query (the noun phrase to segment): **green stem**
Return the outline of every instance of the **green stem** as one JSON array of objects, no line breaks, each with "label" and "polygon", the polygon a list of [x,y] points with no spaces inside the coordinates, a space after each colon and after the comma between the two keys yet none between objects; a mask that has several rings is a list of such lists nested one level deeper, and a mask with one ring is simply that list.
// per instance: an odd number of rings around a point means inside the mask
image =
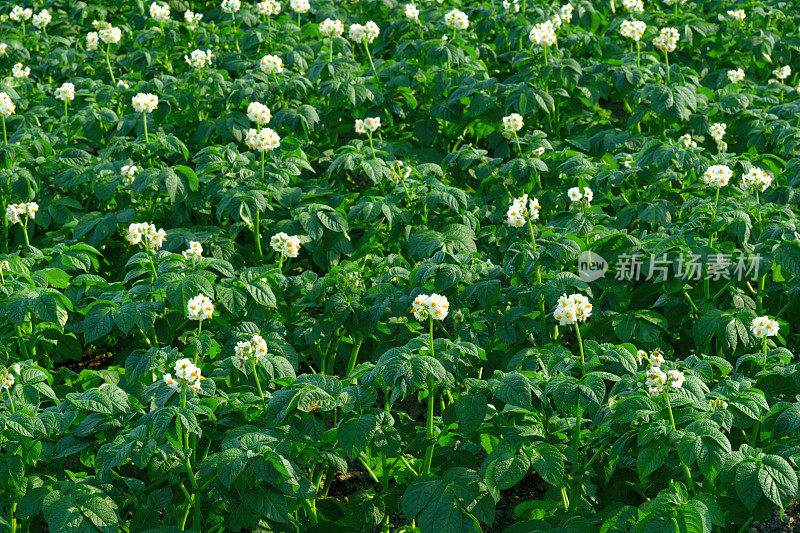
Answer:
[{"label": "green stem", "polygon": [[401,461],[407,469],[409,469],[415,477],[418,477],[419,475],[416,471],[404,456],[401,455],[400,458]]},{"label": "green stem", "polygon": [[376,81],[377,83],[378,79],[377,72],[374,65],[369,48],[368,44],[365,42],[364,44],[369,61]]},{"label": "green stem", "polygon": [[[706,304],[710,303],[710,280],[708,276],[708,266],[706,266],[706,275],[704,281],[704,297],[706,301]],[[719,199],[720,187],[716,187],[716,192],[714,205],[712,213],[712,222],[711,220],[712,231],[715,221],[717,208]],[[713,250],[713,245],[716,233],[713,230],[709,240],[709,248]]]},{"label": "green stem", "polygon": [[345,375],[349,376],[353,372],[356,365],[359,351],[362,344],[363,340],[359,335],[355,343],[354,343],[348,363],[346,373]]},{"label": "green stem", "polygon": [[376,483],[380,483],[379,479],[378,478],[374,472],[370,467],[367,462],[361,457],[359,457],[359,460],[364,467],[367,471],[371,479]]},{"label": "green stem", "polygon": [[[670,421],[673,431],[676,431],[676,426],[668,394],[668,389],[664,388],[663,394],[667,407]],[[687,466],[679,458],[690,492],[694,492],[694,484],[692,478],[691,472]]]},{"label": "green stem", "polygon": [[[431,386],[429,385],[428,389],[427,424],[426,422],[427,435],[430,440],[434,439],[433,418],[435,396]],[[424,458],[422,475],[430,475],[433,454],[435,445],[433,441],[428,447]]]},{"label": "green stem", "polygon": [[26,247],[30,247],[29,237],[27,229],[28,217],[26,216],[25,220],[22,226],[25,241]]},{"label": "green stem", "polygon": [[253,359],[250,360],[252,370],[255,380],[257,387],[258,392],[264,404],[265,410],[267,406],[264,396],[257,370],[256,361]]},{"label": "green stem", "polygon": [[585,361],[584,350],[582,340],[578,323],[576,322],[574,325],[576,333],[579,346],[580,357],[581,361],[581,376],[583,376],[585,369]]},{"label": "green stem", "polygon": [[149,139],[147,121],[147,113],[143,111],[142,116],[143,114],[144,124],[144,131],[146,144],[149,144]]},{"label": "green stem", "polygon": [[68,125],[69,121],[68,112],[68,104],[67,100],[64,100],[65,125]]},{"label": "green stem", "polygon": [[106,53],[105,57],[108,69],[112,82],[113,85],[116,86],[116,82],[112,67],[110,61],[110,47],[111,43],[109,42],[107,45]]},{"label": "green stem", "polygon": [[10,388],[7,388],[6,390],[9,400],[11,410],[12,414],[15,412],[15,405],[13,401],[13,399],[10,392]]},{"label": "green stem", "polygon": [[376,156],[373,144],[372,133],[372,132],[367,131],[370,146],[373,159],[374,161],[376,158]]},{"label": "green stem", "polygon": [[759,279],[759,291],[756,297],[757,309],[757,313],[760,317],[763,312],[763,294],[765,287],[766,273]]},{"label": "green stem", "polygon": [[255,209],[253,229],[253,234],[256,248],[259,258],[263,258],[260,235],[260,211],[257,205],[256,205]]},{"label": "green stem", "polygon": [[560,489],[562,497],[562,501],[564,506],[565,512],[569,510],[569,501],[566,490],[565,486],[561,485]]}]

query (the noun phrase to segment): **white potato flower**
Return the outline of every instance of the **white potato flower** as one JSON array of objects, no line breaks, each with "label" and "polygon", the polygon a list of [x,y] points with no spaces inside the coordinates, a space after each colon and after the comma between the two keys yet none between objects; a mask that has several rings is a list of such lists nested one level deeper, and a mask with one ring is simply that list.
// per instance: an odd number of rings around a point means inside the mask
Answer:
[{"label": "white potato flower", "polygon": [[280,3],[274,0],[267,0],[256,4],[256,8],[259,14],[267,16],[277,15],[281,12],[281,7]]},{"label": "white potato flower", "polygon": [[146,113],[150,113],[157,109],[158,102],[159,100],[157,96],[149,93],[139,93],[132,98],[132,106],[136,112]]},{"label": "white potato flower", "polygon": [[135,245],[141,243],[149,250],[154,251],[158,250],[166,240],[166,234],[165,230],[157,228],[154,224],[146,223],[131,223],[126,233],[126,237],[130,245]]},{"label": "white potato flower", "polygon": [[9,204],[6,209],[6,219],[12,224],[18,223],[23,224],[23,217],[34,220],[39,208],[38,203],[34,202],[26,202],[28,203]]},{"label": "white potato flower", "polygon": [[28,78],[31,71],[30,67],[23,67],[23,64],[21,62],[17,62],[12,69],[12,73],[15,78]]},{"label": "white potato flower", "polygon": [[718,142],[721,142],[726,131],[727,125],[723,123],[713,123],[709,128],[709,132],[713,139]]},{"label": "white potato flower", "polygon": [[363,122],[365,129],[369,132],[374,132],[380,128],[381,124],[380,117],[366,117]]},{"label": "white potato flower", "polygon": [[507,212],[507,216],[506,223],[513,227],[521,227],[525,225],[528,219],[535,220],[539,219],[539,213],[541,209],[538,199],[534,197],[529,200],[527,193],[514,199]]},{"label": "white potato flower", "polygon": [[376,23],[372,21],[368,21],[365,25],[356,24],[352,24],[349,29],[348,34],[351,40],[358,43],[367,44],[371,43],[378,37],[380,30]]},{"label": "white potato flower", "polygon": [[262,126],[266,125],[270,122],[272,117],[270,109],[264,104],[257,102],[252,102],[248,105],[247,112],[248,119]]},{"label": "white potato flower", "polygon": [[32,9],[28,8],[24,8],[15,5],[12,9],[9,15],[10,19],[16,22],[23,22],[30,19],[33,15]]},{"label": "white potato flower", "polygon": [[189,56],[184,56],[186,63],[187,63],[194,68],[203,68],[211,65],[214,54],[209,50],[204,51],[199,49],[195,49]]},{"label": "white potato flower", "polygon": [[423,321],[429,319],[444,320],[448,314],[449,310],[449,303],[446,297],[435,293],[429,295],[421,294],[416,297],[412,304],[412,313],[417,320]]},{"label": "white potato flower", "polygon": [[201,293],[194,297],[188,300],[187,307],[187,315],[190,320],[196,320],[200,321],[212,318],[214,310],[214,306],[210,298]]},{"label": "white potato flower", "polygon": [[740,9],[736,10],[729,10],[727,11],[727,15],[731,18],[740,22],[744,21],[746,17],[746,13],[743,9]]},{"label": "white potato flower", "polygon": [[12,373],[7,370],[9,369],[3,369],[0,373],[0,391],[12,388],[15,382],[15,377]]},{"label": "white potato flower", "polygon": [[419,15],[419,11],[417,7],[413,4],[406,4],[404,8],[404,13],[407,18],[414,20],[418,20]]},{"label": "white potato flower", "polygon": [[507,0],[503,0],[503,4],[502,4],[504,9],[513,13],[518,13],[520,10],[519,0],[512,0],[514,1],[510,2]]},{"label": "white potato flower", "polygon": [[121,87],[125,89],[130,89],[130,86],[128,82],[124,80],[118,80],[116,85],[117,87]]},{"label": "white potato flower", "polygon": [[263,128],[258,130],[254,129],[250,129],[245,137],[245,141],[249,149],[261,152],[274,150],[280,146],[280,136],[273,130],[269,128]]},{"label": "white potato flower", "polygon": [[697,143],[692,138],[691,133],[686,133],[679,138],[679,142],[683,144],[685,148],[689,149],[693,148],[697,148]]},{"label": "white potato flower", "polygon": [[767,316],[761,316],[753,319],[750,326],[750,329],[754,336],[760,339],[763,339],[770,336],[775,336],[778,334],[779,326],[777,321]]},{"label": "white potato flower", "polygon": [[115,44],[120,42],[121,38],[121,32],[120,28],[116,27],[112,27],[103,29],[98,32],[100,38],[104,43],[109,44]]},{"label": "white potato flower", "polygon": [[269,54],[262,57],[260,61],[260,66],[261,70],[268,74],[278,74],[282,73],[284,69],[284,65],[282,59],[278,56]]},{"label": "white potato flower", "polygon": [[452,29],[457,30],[464,30],[468,28],[469,24],[469,19],[465,13],[457,9],[453,9],[445,14],[444,21],[446,26]]},{"label": "white potato flower", "polygon": [[68,102],[73,100],[75,97],[75,88],[73,84],[68,82],[64,82],[60,87],[55,90],[55,97],[56,99]]},{"label": "white potato flower", "polygon": [[241,0],[222,0],[221,5],[221,10],[226,13],[232,14],[238,12],[241,8]]},{"label": "white potato flower", "polygon": [[184,13],[184,19],[187,25],[193,27],[199,24],[203,17],[203,14],[199,13],[192,12],[191,10],[186,10]]},{"label": "white potato flower", "polygon": [[268,353],[268,348],[265,340],[260,335],[256,334],[248,341],[238,341],[234,349],[233,365],[244,373],[248,365],[254,365],[259,363]]},{"label": "white potato flower", "polygon": [[279,232],[271,237],[270,244],[273,250],[279,253],[284,257],[294,258],[298,256],[301,247],[299,239],[297,236],[291,236],[283,232]]},{"label": "white potato flower", "polygon": [[327,18],[319,24],[319,30],[322,35],[326,37],[339,37],[343,34],[344,30],[344,24],[339,19],[333,19]]},{"label": "white potato flower", "polygon": [[201,243],[196,241],[189,241],[187,250],[182,251],[182,256],[186,259],[202,259],[203,248]]},{"label": "white potato flower", "polygon": [[639,14],[644,12],[644,4],[642,0],[623,0],[623,8],[630,12],[635,14]]},{"label": "white potato flower", "polygon": [[773,70],[773,74],[777,77],[778,80],[783,80],[787,78],[791,75],[791,66],[786,65]]},{"label": "white potato flower", "polygon": [[644,22],[635,20],[625,20],[621,23],[620,30],[620,34],[635,41],[639,41],[643,36],[646,30],[646,25]]},{"label": "white potato flower", "polygon": [[553,314],[554,318],[559,321],[559,325],[564,325],[575,324],[579,322],[584,322],[591,316],[592,310],[592,306],[587,297],[581,294],[576,293],[568,296],[564,293],[559,299]]},{"label": "white potato flower", "polygon": [[573,203],[583,202],[588,206],[593,198],[593,191],[588,187],[572,187],[567,191],[568,196]]},{"label": "white potato flower", "polygon": [[772,183],[772,177],[762,169],[757,167],[753,167],[745,174],[740,178],[740,184],[742,188],[751,192],[757,191],[762,192],[766,190]]},{"label": "white potato flower", "polygon": [[667,373],[667,383],[670,388],[681,388],[685,380],[684,373],[677,370],[669,370]]},{"label": "white potato flower", "polygon": [[138,167],[135,165],[122,165],[120,172],[124,185],[128,186],[132,185],[138,172]]},{"label": "white potato flower", "polygon": [[33,16],[32,25],[37,28],[44,29],[52,21],[52,17],[47,9],[43,9],[37,14]]},{"label": "white potato flower", "polygon": [[662,371],[659,366],[653,366],[647,370],[645,384],[651,397],[655,397],[662,393],[668,378],[667,374]]},{"label": "white potato flower", "polygon": [[99,42],[99,37],[98,32],[88,32],[86,36],[86,46],[88,51],[97,50]]},{"label": "white potato flower", "polygon": [[568,3],[563,5],[560,9],[560,15],[562,20],[566,23],[570,23],[573,15],[574,7]]},{"label": "white potato flower", "polygon": [[297,13],[303,14],[307,13],[310,9],[310,4],[308,0],[290,0],[290,6],[293,11]]},{"label": "white potato flower", "polygon": [[740,68],[734,70],[727,70],[727,78],[731,83],[735,83],[743,81],[745,77],[745,72]]},{"label": "white potato flower", "polygon": [[170,8],[168,4],[159,5],[153,1],[149,9],[149,13],[151,17],[159,23],[163,23],[169,21],[170,17]]},{"label": "white potato flower", "polygon": [[519,131],[524,125],[523,118],[520,114],[516,113],[511,113],[513,114],[503,117],[503,125],[504,131],[510,133]]},{"label": "white potato flower", "polygon": [[7,43],[2,42],[1,44],[0,42],[0,57],[2,57],[6,55],[8,46]]},{"label": "white potato flower", "polygon": [[679,38],[679,33],[677,29],[669,27],[660,29],[658,37],[657,35],[653,41],[655,47],[664,52],[671,53],[676,49]]},{"label": "white potato flower", "polygon": [[8,94],[4,92],[0,92],[0,114],[4,117],[8,117],[15,113],[16,106]]},{"label": "white potato flower", "polygon": [[702,176],[702,179],[705,184],[709,186],[720,187],[727,185],[732,175],[731,169],[725,165],[712,165],[706,170]]}]

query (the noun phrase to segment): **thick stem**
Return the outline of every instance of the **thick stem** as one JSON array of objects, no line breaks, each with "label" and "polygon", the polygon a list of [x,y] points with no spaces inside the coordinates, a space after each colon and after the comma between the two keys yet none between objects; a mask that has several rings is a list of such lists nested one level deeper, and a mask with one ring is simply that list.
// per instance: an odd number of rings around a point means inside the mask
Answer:
[{"label": "thick stem", "polygon": [[256,248],[259,258],[263,257],[260,234],[260,211],[257,205],[256,207],[254,217],[253,232],[254,240]]},{"label": "thick stem", "polygon": [[365,42],[364,44],[369,61],[376,81],[377,83],[378,79],[377,72],[374,65],[369,48],[368,44]]},{"label": "thick stem", "polygon": [[[668,389],[664,387],[664,397],[667,407],[670,421],[673,431],[676,431],[676,426],[668,394]],[[691,473],[688,467],[679,459],[690,490],[690,492],[694,492],[694,486]]]},{"label": "thick stem", "polygon": [[144,127],[144,131],[146,144],[149,144],[149,139],[147,121],[147,113],[143,111],[142,116],[143,114]]},{"label": "thick stem", "polygon": [[359,335],[356,341],[352,348],[350,357],[348,363],[346,373],[345,375],[350,375],[353,371],[356,365],[359,351],[362,344],[363,340]]},{"label": "thick stem", "polygon": [[116,85],[116,82],[112,67],[110,61],[110,47],[111,43],[109,42],[107,45],[106,54],[105,56],[108,69],[112,82],[113,85]]},{"label": "thick stem", "polygon": [[27,229],[28,218],[26,216],[26,218],[22,226],[25,241],[26,247],[30,247],[29,237]]},{"label": "thick stem", "polygon": [[581,363],[581,376],[583,376],[585,369],[585,361],[584,350],[582,340],[578,323],[574,323],[574,324],[578,342],[579,346],[580,357]]},{"label": "thick stem", "polygon": [[[433,420],[433,416],[435,397],[431,385],[428,388],[428,398],[427,421],[426,426],[428,439],[434,439]],[[435,444],[433,441],[428,447],[424,458],[422,475],[426,475],[430,474],[432,460]]]},{"label": "thick stem", "polygon": [[263,392],[257,370],[256,362],[253,358],[250,361],[253,374],[256,384],[259,395],[261,398],[265,408],[267,407],[266,400],[265,400]]},{"label": "thick stem", "polygon": [[10,392],[10,388],[7,388],[6,390],[8,397],[11,410],[12,414],[15,412],[15,406]]}]

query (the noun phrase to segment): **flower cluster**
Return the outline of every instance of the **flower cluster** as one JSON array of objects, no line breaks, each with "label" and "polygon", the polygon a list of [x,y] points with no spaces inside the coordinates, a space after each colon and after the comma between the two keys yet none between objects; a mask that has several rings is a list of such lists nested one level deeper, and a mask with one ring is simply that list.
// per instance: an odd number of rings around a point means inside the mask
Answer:
[{"label": "flower cluster", "polygon": [[281,7],[280,3],[275,0],[267,0],[256,4],[256,8],[259,14],[266,16],[278,15],[281,11]]},{"label": "flower cluster", "polygon": [[100,38],[104,43],[109,44],[115,44],[121,41],[121,32],[120,28],[116,27],[108,27],[110,28],[103,29],[98,32]]},{"label": "flower cluster", "polygon": [[222,0],[221,5],[221,10],[226,13],[232,14],[239,11],[241,8],[241,0]]},{"label": "flower cluster", "polygon": [[174,377],[169,373],[164,374],[163,379],[164,383],[173,390],[177,390],[179,387],[183,389],[200,390],[201,386],[201,382],[204,378],[201,373],[201,369],[197,366],[193,364],[191,360],[187,358],[177,360],[174,367],[175,375]]},{"label": "flower cluster", "polygon": [[14,374],[20,374],[21,370],[21,365],[17,364],[13,364],[10,368],[3,368],[0,372],[0,391],[12,388],[14,384],[16,379]]},{"label": "flower cluster", "polygon": [[199,49],[195,49],[189,56],[184,56],[186,62],[194,68],[203,68],[211,64],[214,54],[209,50],[204,51]]},{"label": "flower cluster", "polygon": [[644,12],[644,4],[642,0],[623,0],[623,8],[630,12],[635,14],[639,14]]},{"label": "flower cluster", "polygon": [[4,92],[0,92],[0,113],[3,117],[7,117],[14,114],[16,107],[14,103],[8,94]]},{"label": "flower cluster", "polygon": [[290,0],[290,7],[294,12],[303,14],[308,13],[310,8],[310,4],[308,0]]},{"label": "flower cluster", "polygon": [[786,65],[773,70],[773,74],[775,75],[778,80],[783,80],[787,78],[791,75],[791,66]]},{"label": "flower cluster", "polygon": [[132,106],[136,112],[147,113],[153,112],[157,107],[159,100],[157,96],[149,93],[139,93],[132,98]]},{"label": "flower cluster", "polygon": [[120,171],[124,185],[129,186],[133,184],[135,177],[138,172],[138,169],[136,165],[123,165]]},{"label": "flower cluster", "polygon": [[519,2],[518,0],[514,0],[511,2],[507,1],[509,0],[504,0],[503,5],[504,9],[513,13],[516,13],[520,11],[520,7]]},{"label": "flower cluster", "polygon": [[581,294],[576,293],[568,296],[564,294],[559,298],[558,303],[553,314],[555,319],[558,320],[560,325],[564,325],[575,324],[579,322],[584,322],[591,316],[592,310],[592,306],[587,297]]},{"label": "flower cluster", "polygon": [[567,191],[568,196],[573,203],[583,202],[588,206],[593,198],[593,191],[588,187],[572,187]]},{"label": "flower cluster", "polygon": [[449,310],[449,303],[446,297],[435,293],[429,295],[421,294],[416,297],[412,304],[412,313],[417,320],[423,321],[429,318],[441,321],[445,319]]},{"label": "flower cluster", "polygon": [[268,349],[266,342],[260,335],[256,334],[248,341],[241,341],[237,343],[234,349],[233,365],[241,371],[244,372],[249,365],[257,365],[267,353]]},{"label": "flower cluster", "polygon": [[126,233],[126,237],[130,245],[134,245],[143,243],[148,250],[155,251],[161,247],[166,240],[166,234],[165,230],[157,228],[154,224],[144,223],[131,223]]},{"label": "flower cluster", "polygon": [[32,9],[28,8],[23,8],[20,6],[14,6],[11,11],[9,15],[10,19],[16,22],[23,22],[30,19],[33,15]]},{"label": "flower cluster", "polygon": [[283,72],[284,66],[283,62],[281,58],[275,55],[268,54],[262,57],[260,61],[260,67],[262,71],[268,74],[279,74]]},{"label": "flower cluster", "polygon": [[726,124],[722,123],[713,123],[709,128],[709,133],[711,136],[718,144],[722,142],[727,126]]},{"label": "flower cluster", "polygon": [[529,39],[532,44],[540,46],[553,46],[556,42],[556,33],[552,21],[548,20],[533,26],[529,33]]},{"label": "flower cluster", "polygon": [[21,62],[17,62],[12,68],[12,75],[16,78],[28,78],[31,71],[30,67],[24,67]]},{"label": "flower cluster", "polygon": [[192,12],[191,10],[186,10],[184,13],[184,19],[187,25],[193,27],[199,24],[203,17],[203,14],[199,13]]},{"label": "flower cluster", "polygon": [[457,9],[454,9],[445,14],[444,21],[445,25],[452,29],[457,30],[464,30],[468,28],[469,24],[469,19],[465,13]]},{"label": "flower cluster", "polygon": [[163,23],[169,21],[170,17],[170,8],[168,4],[160,5],[154,2],[150,5],[149,12],[150,16],[159,23]]},{"label": "flower cluster", "polygon": [[189,241],[188,248],[182,252],[182,256],[186,259],[201,259],[202,257],[203,248],[200,242],[194,241]]},{"label": "flower cluster", "polygon": [[8,94],[4,92],[0,92],[0,113],[3,117],[7,117],[14,114],[16,106]]},{"label": "flower cluster", "polygon": [[727,70],[727,78],[731,83],[735,83],[743,81],[745,77],[745,72],[740,68],[734,70]]},{"label": "flower cluster", "polygon": [[25,203],[11,204],[7,206],[5,215],[7,220],[11,223],[22,223],[22,217],[26,217],[30,219],[34,219],[39,208],[38,203],[34,202],[29,202]]},{"label": "flower cluster", "polygon": [[635,41],[639,41],[643,36],[647,26],[644,22],[635,20],[624,20],[620,27],[620,34]]},{"label": "flower cluster", "polygon": [[245,137],[245,141],[249,149],[261,152],[274,150],[280,146],[280,136],[273,130],[269,128],[263,128],[258,130],[254,129],[250,129]]},{"label": "flower cluster", "polygon": [[566,23],[570,23],[573,15],[574,7],[568,3],[563,5],[560,9],[560,16],[562,20]]},{"label": "flower cluster", "polygon": [[685,374],[677,370],[670,370],[665,373],[659,366],[665,361],[663,357],[657,349],[651,355],[650,361],[652,366],[647,370],[645,384],[648,393],[651,397],[655,397],[659,395],[666,389],[674,389],[681,388],[685,380]]},{"label": "flower cluster", "polygon": [[299,239],[297,236],[291,236],[283,232],[279,232],[271,237],[270,244],[273,250],[279,253],[284,257],[294,258],[298,256],[301,247]]},{"label": "flower cluster", "polygon": [[358,43],[367,44],[371,43],[378,37],[380,30],[376,23],[370,20],[364,25],[356,24],[352,24],[349,29],[348,34],[350,39]]},{"label": "flower cluster", "polygon": [[653,43],[656,48],[664,52],[669,53],[673,52],[676,49],[679,38],[679,33],[677,29],[669,27],[660,29],[658,36],[654,37]]},{"label": "flower cluster", "polygon": [[419,15],[419,11],[417,7],[413,4],[406,4],[404,8],[404,13],[406,17],[413,20],[417,20]]},{"label": "flower cluster", "polygon": [[707,186],[720,187],[727,185],[732,175],[732,170],[725,165],[711,165],[704,173],[701,178]]},{"label": "flower cluster", "polygon": [[697,148],[697,143],[692,138],[691,133],[686,133],[679,138],[679,142],[683,144],[685,148],[689,149],[693,148]]},{"label": "flower cluster", "polygon": [[514,133],[520,130],[524,126],[523,118],[520,114],[516,113],[511,113],[513,114],[503,117],[503,127],[505,132],[510,133]]},{"label": "flower cluster", "polygon": [[248,105],[247,114],[249,120],[263,126],[269,123],[272,117],[270,109],[264,104],[257,102],[252,102]]},{"label": "flower cluster", "polygon": [[766,190],[772,183],[772,177],[762,169],[757,167],[753,167],[745,174],[743,174],[740,180],[740,184],[742,188],[753,192],[757,191],[762,192]]},{"label": "flower cluster", "polygon": [[72,101],[75,97],[75,88],[73,84],[68,82],[64,82],[60,87],[55,90],[55,98],[67,102]]},{"label": "flower cluster", "polygon": [[43,9],[37,14],[33,16],[32,23],[34,27],[39,28],[44,28],[52,21],[52,17],[47,9]]},{"label": "flower cluster", "polygon": [[381,125],[380,117],[369,117],[362,120],[360,119],[355,120],[355,131],[358,133],[363,133],[367,132],[372,133],[379,129]]},{"label": "flower cluster", "polygon": [[344,30],[344,25],[341,20],[328,18],[319,24],[319,30],[322,35],[326,37],[339,37],[343,34]]},{"label": "flower cluster", "polygon": [[539,218],[539,213],[541,206],[535,197],[529,200],[527,194],[523,194],[522,196],[514,199],[507,212],[507,224],[514,227],[523,227],[528,219],[535,220]]},{"label": "flower cluster", "polygon": [[764,339],[770,336],[776,336],[779,330],[779,326],[777,321],[766,316],[753,318],[750,328],[751,332],[759,339]]},{"label": "flower cluster", "polygon": [[99,38],[97,32],[88,32],[86,36],[86,46],[87,50],[92,51],[98,49]]},{"label": "flower cluster", "polygon": [[0,42],[0,57],[6,55],[7,51],[7,47],[8,47],[7,43],[2,42],[1,44]]},{"label": "flower cluster", "polygon": [[194,297],[188,300],[187,307],[187,315],[190,320],[195,320],[200,321],[212,318],[214,310],[214,306],[210,298],[201,293]]},{"label": "flower cluster", "polygon": [[746,14],[744,10],[740,9],[736,10],[729,10],[728,9],[727,14],[730,18],[740,21],[738,22],[742,22],[746,19]]}]

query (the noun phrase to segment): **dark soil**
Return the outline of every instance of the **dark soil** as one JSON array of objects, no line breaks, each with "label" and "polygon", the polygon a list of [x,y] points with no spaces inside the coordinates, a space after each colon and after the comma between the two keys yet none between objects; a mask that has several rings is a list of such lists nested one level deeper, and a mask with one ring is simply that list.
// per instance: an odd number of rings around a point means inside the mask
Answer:
[{"label": "dark soil", "polygon": [[109,346],[99,346],[89,345],[84,351],[81,360],[77,361],[73,360],[54,362],[55,368],[61,368],[65,367],[78,373],[84,369],[96,370],[106,368],[114,363],[114,355]]},{"label": "dark soil", "polygon": [[507,490],[501,491],[501,497],[496,507],[495,518],[493,525],[487,531],[490,533],[500,533],[506,528],[519,521],[514,514],[515,507],[521,503],[533,500],[543,499],[547,486],[546,482],[537,474],[532,474],[525,477],[515,486]]},{"label": "dark soil", "polygon": [[792,500],[782,516],[777,508],[774,509],[768,518],[761,522],[751,525],[749,529],[750,533],[800,533],[800,503],[796,500]]}]

